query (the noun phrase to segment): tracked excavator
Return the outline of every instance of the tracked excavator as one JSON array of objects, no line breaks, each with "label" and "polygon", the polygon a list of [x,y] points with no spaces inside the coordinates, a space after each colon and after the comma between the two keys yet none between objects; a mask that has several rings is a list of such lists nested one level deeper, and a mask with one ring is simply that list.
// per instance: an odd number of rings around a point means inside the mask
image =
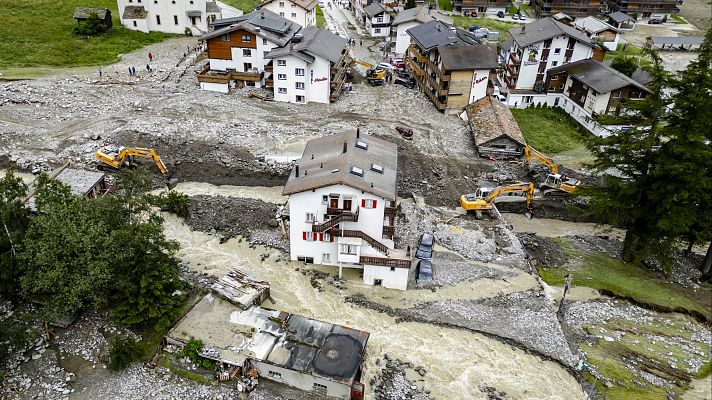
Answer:
[{"label": "tracked excavator", "polygon": [[102,169],[112,168],[119,169],[125,166],[129,166],[135,164],[134,157],[140,157],[151,158],[163,175],[168,177],[168,171],[163,161],[153,149],[104,146],[96,151],[96,158],[99,163],[97,168]]},{"label": "tracked excavator", "polygon": [[359,60],[354,59],[351,63],[351,65],[360,65],[366,68],[366,75],[367,83],[373,86],[379,86],[384,84],[386,79],[386,71],[382,68],[377,67],[369,63]]},{"label": "tracked excavator", "polygon": [[545,181],[540,185],[540,189],[544,197],[557,197],[574,192],[581,184],[579,180],[568,177],[559,173],[559,168],[551,159],[542,153],[530,146],[526,146],[524,150],[525,159],[531,166],[532,157],[549,168],[550,172],[547,176]]},{"label": "tracked excavator", "polygon": [[478,188],[474,194],[465,194],[460,197],[460,205],[468,212],[474,211],[480,219],[483,211],[492,212],[494,200],[501,196],[518,196],[523,197],[526,202],[527,212],[524,214],[531,220],[533,210],[531,205],[534,195],[534,183],[528,183],[520,182],[504,186],[500,186],[493,189],[489,188]]}]

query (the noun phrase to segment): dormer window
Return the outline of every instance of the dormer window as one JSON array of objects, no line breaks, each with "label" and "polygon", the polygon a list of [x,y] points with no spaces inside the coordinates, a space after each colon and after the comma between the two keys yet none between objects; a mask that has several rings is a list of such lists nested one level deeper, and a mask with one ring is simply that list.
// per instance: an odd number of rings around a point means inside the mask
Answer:
[{"label": "dormer window", "polygon": [[371,168],[371,170],[381,174],[383,174],[384,170],[383,166],[372,162],[370,170]]},{"label": "dormer window", "polygon": [[364,170],[358,167],[352,166],[350,170],[350,173],[362,177],[364,176]]},{"label": "dormer window", "polygon": [[366,142],[359,140],[357,140],[355,144],[356,147],[361,149],[366,150],[368,149],[368,145]]}]

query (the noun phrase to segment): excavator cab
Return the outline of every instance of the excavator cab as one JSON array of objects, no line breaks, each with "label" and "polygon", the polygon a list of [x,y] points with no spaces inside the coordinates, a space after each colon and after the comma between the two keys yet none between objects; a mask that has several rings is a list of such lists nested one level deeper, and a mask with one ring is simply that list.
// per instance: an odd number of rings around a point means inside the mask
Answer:
[{"label": "excavator cab", "polygon": [[581,183],[580,181],[560,174],[548,174],[545,182],[540,186],[544,196],[560,196],[569,193],[573,193]]}]

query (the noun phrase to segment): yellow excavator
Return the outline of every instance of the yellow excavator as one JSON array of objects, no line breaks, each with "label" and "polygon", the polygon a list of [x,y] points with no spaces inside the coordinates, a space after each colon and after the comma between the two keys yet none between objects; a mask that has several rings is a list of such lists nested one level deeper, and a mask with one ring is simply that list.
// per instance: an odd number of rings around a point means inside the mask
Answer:
[{"label": "yellow excavator", "polygon": [[540,189],[544,197],[550,197],[572,193],[582,184],[579,180],[567,177],[559,173],[559,168],[551,159],[542,153],[530,146],[526,146],[524,149],[525,160],[531,165],[532,156],[549,168],[550,172],[547,176],[546,180],[540,185]]},{"label": "yellow excavator", "polygon": [[511,196],[517,196],[524,197],[526,203],[527,211],[525,215],[531,220],[533,210],[531,205],[534,195],[534,183],[529,183],[520,182],[512,184],[493,188],[478,188],[474,194],[465,194],[460,197],[460,204],[467,212],[474,211],[480,218],[483,211],[491,212],[493,208],[493,203],[498,197],[506,195]]},{"label": "yellow excavator", "polygon": [[360,65],[366,68],[366,73],[367,83],[373,86],[379,86],[384,84],[386,79],[386,71],[382,68],[380,68],[371,64],[360,60],[354,59],[350,65]]},{"label": "yellow excavator", "polygon": [[105,167],[110,167],[115,169],[119,169],[126,165],[130,165],[134,164],[133,157],[144,157],[152,159],[162,174],[167,176],[168,172],[167,168],[162,160],[155,151],[154,149],[142,148],[132,148],[105,146],[96,151],[96,158],[99,163],[98,167],[102,169]]}]

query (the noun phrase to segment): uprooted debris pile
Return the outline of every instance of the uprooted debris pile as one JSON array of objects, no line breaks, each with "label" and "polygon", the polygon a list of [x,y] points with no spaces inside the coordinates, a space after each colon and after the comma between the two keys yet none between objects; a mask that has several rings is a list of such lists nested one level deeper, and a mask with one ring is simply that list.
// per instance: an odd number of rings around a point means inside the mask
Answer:
[{"label": "uprooted debris pile", "polygon": [[407,378],[407,371],[413,371],[413,379],[421,379],[427,372],[424,368],[415,366],[409,362],[402,362],[398,360],[391,359],[388,354],[384,354],[383,363],[380,358],[376,361],[376,365],[384,364],[378,375],[373,377],[371,381],[371,386],[374,387],[373,392],[375,398],[379,400],[426,400],[430,399],[428,390],[421,389],[422,385],[417,385],[418,382],[413,382]]},{"label": "uprooted debris pile", "polygon": [[541,236],[531,233],[518,233],[517,236],[524,247],[529,257],[538,265],[548,267],[556,267],[565,264],[568,258],[566,254],[556,242],[550,238]]},{"label": "uprooted debris pile", "polygon": [[287,251],[289,244],[287,239],[283,239],[275,217],[279,207],[275,204],[255,199],[200,195],[191,197],[189,203],[189,215],[186,222],[192,229],[209,233],[219,233],[225,241],[238,235],[243,237],[254,245],[263,245]]},{"label": "uprooted debris pile", "polygon": [[432,281],[417,282],[416,288],[428,288],[448,286],[452,286],[462,282],[478,280],[479,279],[495,279],[510,278],[516,276],[519,272],[515,270],[506,268],[496,268],[492,265],[463,259],[458,255],[448,252],[436,252],[433,257],[432,263],[434,267]]}]

